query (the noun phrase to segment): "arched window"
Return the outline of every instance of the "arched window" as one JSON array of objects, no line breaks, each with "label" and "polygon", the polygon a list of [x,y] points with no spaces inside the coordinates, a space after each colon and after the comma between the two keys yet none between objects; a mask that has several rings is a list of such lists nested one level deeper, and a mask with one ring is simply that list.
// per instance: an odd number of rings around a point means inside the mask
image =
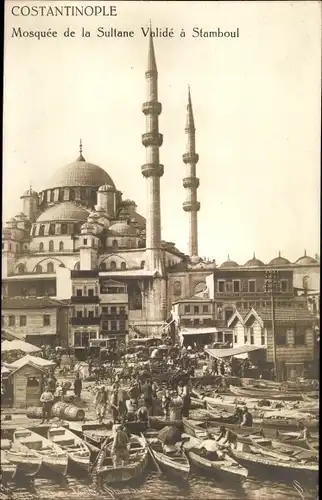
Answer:
[{"label": "arched window", "polygon": [[39,232],[39,236],[44,236],[45,230],[45,225],[40,225]]},{"label": "arched window", "polygon": [[126,270],[126,264],[127,263],[123,262],[121,264],[121,270],[124,270],[122,271]]},{"label": "arched window", "polygon": [[145,260],[141,261],[141,269],[144,269],[145,265],[145,261],[143,261]]},{"label": "arched window", "polygon": [[118,243],[117,240],[113,240],[112,245],[113,248],[117,248],[118,247]]},{"label": "arched window", "polygon": [[74,269],[75,270],[80,270],[80,262],[79,261],[75,264]]},{"label": "arched window", "polygon": [[47,272],[49,273],[53,273],[54,271],[54,266],[52,262],[49,262],[47,265]]},{"label": "arched window", "polygon": [[32,229],[32,236],[35,236],[36,232],[36,225],[34,225]]},{"label": "arched window", "polygon": [[104,262],[100,264],[100,270],[105,271],[106,271],[106,263]]},{"label": "arched window", "polygon": [[129,239],[128,243],[128,247],[131,248],[133,247],[133,243],[131,239]]},{"label": "arched window", "polygon": [[176,281],[174,284],[173,291],[174,289],[174,295],[181,295],[181,283],[180,281]]},{"label": "arched window", "polygon": [[51,239],[51,241],[49,241],[49,251],[54,251],[54,243]]},{"label": "arched window", "polygon": [[26,272],[26,268],[24,264],[19,264],[18,269],[18,274],[22,274]]},{"label": "arched window", "polygon": [[64,243],[61,241],[59,244],[59,251],[63,251],[64,249]]},{"label": "arched window", "polygon": [[44,251],[44,246],[43,242],[40,242],[39,245],[39,251],[42,252]]},{"label": "arched window", "polygon": [[50,193],[50,202],[53,202],[54,200],[54,191],[53,189]]},{"label": "arched window", "polygon": [[49,226],[49,233],[50,235],[54,235],[55,233],[55,225],[54,223],[50,223]]},{"label": "arched window", "polygon": [[110,264],[110,269],[113,271],[115,271],[117,268],[116,262],[115,261],[111,261]]},{"label": "arched window", "polygon": [[302,281],[303,285],[303,289],[306,291],[308,290],[309,286],[309,276],[304,276]]},{"label": "arched window", "polygon": [[37,274],[41,274],[42,272],[42,266],[39,264],[38,264],[35,269],[35,271]]},{"label": "arched window", "polygon": [[64,224],[61,224],[61,234],[67,234],[68,228],[66,223],[62,223]]}]

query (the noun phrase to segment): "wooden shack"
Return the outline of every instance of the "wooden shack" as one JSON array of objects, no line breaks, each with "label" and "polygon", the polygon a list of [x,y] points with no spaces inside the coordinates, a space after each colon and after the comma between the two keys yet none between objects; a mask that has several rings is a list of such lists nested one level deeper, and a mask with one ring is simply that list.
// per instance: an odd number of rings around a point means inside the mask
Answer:
[{"label": "wooden shack", "polygon": [[44,379],[47,371],[44,368],[37,366],[31,362],[27,362],[27,363],[15,369],[9,374],[8,378],[11,382],[12,400],[13,407],[23,408],[40,405],[40,397],[43,391],[44,383]]}]

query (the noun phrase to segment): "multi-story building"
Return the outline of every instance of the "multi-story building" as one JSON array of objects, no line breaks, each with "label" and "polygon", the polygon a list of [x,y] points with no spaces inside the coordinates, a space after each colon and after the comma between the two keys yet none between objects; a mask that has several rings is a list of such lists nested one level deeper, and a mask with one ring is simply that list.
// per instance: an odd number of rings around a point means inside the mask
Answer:
[{"label": "multi-story building", "polygon": [[53,345],[58,344],[64,346],[68,346],[69,328],[69,306],[67,302],[57,300],[47,297],[37,298],[17,297],[3,299],[2,304],[1,331],[2,337],[9,340],[16,339],[25,340],[39,346],[48,344]]}]

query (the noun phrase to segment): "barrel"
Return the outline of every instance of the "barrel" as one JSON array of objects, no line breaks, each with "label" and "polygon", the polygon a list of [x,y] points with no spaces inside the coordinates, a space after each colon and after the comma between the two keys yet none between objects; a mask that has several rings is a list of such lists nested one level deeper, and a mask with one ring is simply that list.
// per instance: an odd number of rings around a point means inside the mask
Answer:
[{"label": "barrel", "polygon": [[79,408],[72,404],[67,404],[65,408],[62,411],[62,415],[61,413],[62,418],[63,418],[68,421],[80,421],[84,420],[85,416],[85,414],[84,410]]},{"label": "barrel", "polygon": [[52,406],[52,416],[60,418],[63,418],[64,413],[64,409],[68,406],[68,403],[62,402],[61,401],[56,403]]},{"label": "barrel", "polygon": [[28,408],[26,413],[27,417],[32,419],[33,418],[38,419],[42,418],[42,407],[30,407],[32,408]]}]

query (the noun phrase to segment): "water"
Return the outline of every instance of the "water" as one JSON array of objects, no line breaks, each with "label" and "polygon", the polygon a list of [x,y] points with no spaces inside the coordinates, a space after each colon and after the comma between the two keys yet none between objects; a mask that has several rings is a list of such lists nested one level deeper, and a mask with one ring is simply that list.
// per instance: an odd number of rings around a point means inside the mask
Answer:
[{"label": "water", "polygon": [[[107,500],[182,500],[186,499],[193,500],[295,500],[316,500],[318,496],[315,487],[305,487],[301,493],[296,490],[292,482],[288,483],[266,479],[250,478],[241,483],[228,482],[220,483],[192,472],[187,482],[179,483],[178,479],[171,480],[152,472],[148,472],[137,484],[129,483],[126,487],[107,486],[99,493],[91,488],[88,480],[69,476],[59,480],[54,480],[46,478],[36,478],[33,484],[19,482],[19,486],[12,486],[12,500],[52,500],[63,498],[70,500],[92,500],[96,499]],[[10,498],[6,495],[0,495],[3,500]]]}]

